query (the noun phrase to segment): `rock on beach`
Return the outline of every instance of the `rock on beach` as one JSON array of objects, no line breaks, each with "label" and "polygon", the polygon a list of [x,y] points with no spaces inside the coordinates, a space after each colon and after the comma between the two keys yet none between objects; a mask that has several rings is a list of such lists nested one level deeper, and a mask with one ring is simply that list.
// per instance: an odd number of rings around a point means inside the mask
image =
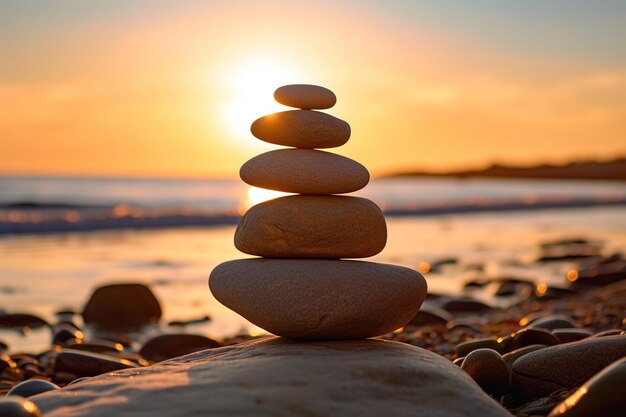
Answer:
[{"label": "rock on beach", "polygon": [[283,258],[362,258],[375,255],[382,251],[386,243],[387,233],[384,215],[378,206],[371,201],[363,198],[343,196],[320,196],[296,195],[278,198],[255,205],[243,215],[235,234],[235,246],[242,252],[257,256]]},{"label": "rock on beach", "polygon": [[513,388],[516,395],[522,398],[536,398],[546,396],[559,389],[566,388],[572,389],[578,387],[605,367],[626,355],[626,335],[617,335],[583,340],[544,348],[527,354],[516,360],[513,364]]},{"label": "rock on beach", "polygon": [[426,295],[426,281],[419,273],[408,268],[398,266],[359,261],[288,259],[257,259],[231,260],[219,265],[212,271],[209,280],[210,289],[217,300],[260,327],[274,334],[296,339],[348,339],[372,337],[393,331],[409,322],[415,315]]},{"label": "rock on beach", "polygon": [[368,170],[361,164],[351,159],[332,153],[308,149],[281,149],[264,153],[249,160],[240,168],[240,176],[243,181],[252,186],[284,192],[306,194],[340,194],[354,192],[359,190],[366,186],[370,178]]},{"label": "rock on beach", "polygon": [[251,127],[251,133],[257,138],[269,143],[300,148],[332,148],[340,146],[346,143],[350,137],[351,131],[348,123],[329,114],[308,110],[292,110],[264,116],[254,121]]},{"label": "rock on beach", "polygon": [[48,417],[72,416],[107,417],[165,416],[172,417],[239,415],[270,416],[374,416],[391,415],[399,417],[419,416],[424,417],[511,417],[507,411],[483,392],[470,377],[449,361],[434,353],[405,344],[376,340],[317,342],[299,343],[280,338],[268,338],[239,345],[195,353],[146,368],[121,371],[93,378],[54,393],[47,393],[31,398]]}]

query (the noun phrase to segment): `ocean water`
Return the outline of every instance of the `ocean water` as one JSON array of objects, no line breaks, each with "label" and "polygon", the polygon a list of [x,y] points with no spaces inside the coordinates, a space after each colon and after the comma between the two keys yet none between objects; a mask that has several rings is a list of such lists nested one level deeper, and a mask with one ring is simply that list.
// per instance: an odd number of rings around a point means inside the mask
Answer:
[{"label": "ocean water", "polygon": [[[219,338],[240,332],[256,333],[262,331],[219,304],[210,294],[207,282],[211,270],[222,261],[248,257],[234,249],[233,237],[238,216],[250,204],[271,196],[251,190],[236,180],[145,180],[46,178],[1,178],[0,183],[0,257],[0,308],[9,312],[30,312],[52,321],[56,310],[68,308],[80,311],[96,286],[116,282],[143,282],[150,285],[163,305],[164,321],[194,319],[208,314],[213,320],[188,329]],[[626,206],[619,202],[626,197],[626,184],[620,183],[488,180],[420,179],[389,179],[374,181],[358,195],[369,197],[385,209],[388,227],[388,244],[382,253],[368,260],[402,265],[416,269],[432,268],[426,275],[430,291],[460,295],[465,281],[480,278],[513,276],[554,285],[564,285],[567,272],[576,265],[572,262],[536,263],[542,242],[568,238],[585,238],[598,244],[605,255],[626,251]],[[47,345],[49,336],[32,334],[27,337],[0,330],[0,338],[9,342],[13,349]],[[125,216],[138,221],[123,228],[117,220]],[[190,222],[172,222],[172,215],[185,217],[193,215]],[[78,228],[74,226],[96,216],[100,221]],[[141,227],[142,216],[155,220],[148,228]],[[24,229],[14,229],[15,224],[29,226]],[[197,219],[211,220],[199,224]]]},{"label": "ocean water", "polygon": [[[236,224],[240,215],[253,204],[276,195],[248,186],[238,180],[215,180],[80,178],[63,177],[0,177],[0,234],[7,234],[85,230],[105,230],[119,228],[152,228],[178,226],[203,226],[223,224]],[[521,210],[567,207],[585,207],[603,205],[626,205],[626,184],[621,182],[575,181],[543,181],[483,179],[418,178],[386,178],[372,181],[366,188],[353,194],[371,199],[381,206],[388,216],[410,216],[483,211]]]}]

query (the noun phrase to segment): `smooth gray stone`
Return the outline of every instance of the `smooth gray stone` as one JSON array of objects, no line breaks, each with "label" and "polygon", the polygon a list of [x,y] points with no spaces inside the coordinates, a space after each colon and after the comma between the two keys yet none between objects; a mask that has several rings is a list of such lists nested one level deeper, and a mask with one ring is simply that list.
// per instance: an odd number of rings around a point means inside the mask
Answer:
[{"label": "smooth gray stone", "polygon": [[513,387],[515,395],[521,398],[537,398],[549,395],[553,392],[563,388],[573,389],[578,387],[608,365],[626,355],[626,336],[617,335],[579,341],[547,347],[527,354],[516,360],[513,364]]},{"label": "smooth gray stone", "polygon": [[258,326],[276,335],[297,339],[321,340],[353,339],[372,337],[391,332],[407,324],[419,309],[426,295],[427,285],[422,275],[412,269],[401,266],[359,261],[334,260],[286,259],[251,258],[224,262],[213,270],[209,278],[209,288],[217,300]]},{"label": "smooth gray stone", "polygon": [[72,416],[117,417],[267,416],[317,416],[474,417],[510,417],[510,413],[484,393],[467,374],[446,359],[436,354],[407,344],[377,340],[344,341],[299,343],[280,338],[267,338],[239,345],[195,353],[145,368],[120,371],[97,377],[53,393],[48,393],[31,398],[48,417]]}]

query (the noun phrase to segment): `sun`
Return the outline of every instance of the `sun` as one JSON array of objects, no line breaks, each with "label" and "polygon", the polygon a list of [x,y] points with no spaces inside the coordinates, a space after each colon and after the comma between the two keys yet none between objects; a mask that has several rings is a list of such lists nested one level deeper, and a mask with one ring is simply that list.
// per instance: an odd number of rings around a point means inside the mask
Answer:
[{"label": "sun", "polygon": [[223,117],[231,133],[239,138],[250,138],[249,126],[252,122],[261,116],[279,111],[283,111],[288,109],[273,100],[273,91],[281,85],[296,83],[301,83],[305,76],[304,71],[297,69],[289,60],[266,56],[249,56],[244,60],[229,67],[225,74],[224,79],[229,96],[223,106]]}]

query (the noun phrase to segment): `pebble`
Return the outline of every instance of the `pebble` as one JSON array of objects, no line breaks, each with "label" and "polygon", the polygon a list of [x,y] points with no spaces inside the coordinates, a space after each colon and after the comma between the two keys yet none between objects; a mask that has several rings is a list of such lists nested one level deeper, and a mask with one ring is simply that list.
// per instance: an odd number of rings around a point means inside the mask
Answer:
[{"label": "pebble", "polygon": [[510,370],[512,367],[514,362],[521,357],[529,353],[542,349],[546,347],[546,345],[538,344],[534,344],[536,345],[531,345],[522,347],[509,352],[503,355],[503,359],[509,368]]},{"label": "pebble", "polygon": [[619,335],[624,333],[624,331],[620,329],[609,329],[597,333],[591,336],[591,338],[596,338],[610,336]]},{"label": "pebble", "polygon": [[294,84],[280,87],[274,92],[274,99],[279,103],[288,106],[303,109],[327,109],[333,107],[336,103],[336,95],[330,90],[321,86],[304,84]]},{"label": "pebble", "polygon": [[24,398],[15,396],[8,397],[9,396],[0,399],[0,416],[5,417],[41,417],[42,414],[38,407],[32,402]]},{"label": "pebble", "polygon": [[14,386],[6,395],[14,395],[26,398],[35,395],[45,392],[53,390],[60,389],[60,387],[53,383],[46,380],[40,379],[30,379],[22,382]]},{"label": "pebble", "polygon": [[472,299],[468,298],[460,298],[447,301],[442,304],[441,308],[449,312],[467,313],[468,312],[483,312],[491,310],[493,308],[477,300]]},{"label": "pebble", "polygon": [[333,148],[343,145],[349,140],[351,132],[349,124],[342,120],[325,113],[307,110],[295,110],[271,114],[260,118],[253,122],[251,129],[252,134],[259,139],[272,144],[302,148]]},{"label": "pebble", "polygon": [[445,310],[432,307],[427,308],[422,308],[408,324],[414,326],[441,326],[445,327],[449,321],[453,320],[453,316]]},{"label": "pebble", "polygon": [[378,206],[371,201],[363,198],[342,196],[317,196],[298,195],[278,198],[254,206],[245,213],[238,226],[235,235],[235,246],[242,252],[255,256],[286,258],[361,258],[373,256],[382,251],[386,243],[387,233],[384,215]]},{"label": "pebble", "polygon": [[610,364],[626,355],[626,336],[619,335],[588,339],[549,347],[524,355],[513,363],[513,381],[515,395],[521,398],[536,398],[546,396],[559,389],[566,388],[572,389],[582,385],[585,381]]},{"label": "pebble", "polygon": [[570,318],[564,315],[549,315],[535,320],[531,323],[529,325],[530,328],[539,328],[547,330],[553,330],[559,328],[576,328],[577,326],[575,322]]},{"label": "pebble", "polygon": [[499,352],[501,350],[501,346],[497,339],[493,338],[484,338],[482,339],[476,339],[468,341],[458,344],[456,348],[456,352],[458,356],[466,356],[471,352],[478,349],[485,348],[491,349]]},{"label": "pebble", "polygon": [[361,164],[351,159],[332,153],[309,149],[280,149],[261,154],[247,161],[240,169],[240,176],[243,181],[252,186],[284,192],[307,194],[340,194],[354,192],[359,190],[366,186],[370,178],[368,170]]},{"label": "pebble", "polygon": [[592,332],[586,329],[576,329],[566,328],[564,329],[560,328],[552,330],[552,334],[558,339],[559,343],[567,343],[581,340],[586,338],[592,336]]},{"label": "pebble", "polygon": [[494,350],[485,348],[481,348],[471,351],[465,358],[461,366],[462,369],[468,373],[485,392],[497,398],[509,391],[510,381],[509,370],[500,354]]},{"label": "pebble", "polygon": [[539,328],[525,328],[514,333],[510,346],[507,350],[515,350],[527,346],[539,344],[549,346],[556,345],[560,343],[556,336],[546,330]]},{"label": "pebble", "polygon": [[593,266],[579,270],[577,279],[573,283],[574,288],[575,287],[604,286],[626,280],[626,260],[620,259],[615,261]]},{"label": "pebble", "polygon": [[49,323],[45,320],[39,317],[30,314],[18,313],[14,313],[10,314],[0,315],[0,328],[23,328],[25,327],[34,329],[49,326]]},{"label": "pebble", "polygon": [[84,351],[95,353],[108,354],[116,354],[122,351],[123,347],[118,343],[108,341],[100,340],[95,340],[93,339],[89,342],[76,343],[64,346],[69,349]]},{"label": "pebble", "polygon": [[548,417],[587,417],[591,416],[614,417],[623,417],[626,413],[626,358],[622,358],[605,368],[589,380],[584,383],[580,388],[552,410]]},{"label": "pebble", "polygon": [[350,339],[371,337],[391,332],[407,324],[416,314],[426,295],[426,282],[418,272],[405,267],[359,261],[288,259],[245,259],[222,263],[213,270],[209,279],[209,286],[216,299],[258,326],[277,335],[299,339]]},{"label": "pebble", "polygon": [[159,362],[168,359],[207,349],[221,347],[221,344],[212,339],[201,335],[189,334],[167,334],[157,336],[147,341],[142,347],[138,353],[146,359],[153,362]]},{"label": "pebble", "polygon": [[82,313],[85,323],[90,324],[102,329],[113,330],[126,330],[137,329],[146,325],[156,323],[160,319],[162,312],[159,302],[149,288],[142,284],[127,283],[129,284],[116,284],[104,286],[97,288],[87,303]]},{"label": "pebble", "polygon": [[64,345],[70,343],[81,343],[84,337],[83,332],[79,330],[68,325],[63,325],[59,326],[54,326],[54,335],[52,339],[52,345]]},{"label": "pebble", "polygon": [[123,369],[137,367],[137,365],[128,360],[90,352],[67,349],[65,349],[57,353],[54,364],[54,368],[55,372],[60,372],[69,373],[79,377],[95,376],[101,374]]}]

